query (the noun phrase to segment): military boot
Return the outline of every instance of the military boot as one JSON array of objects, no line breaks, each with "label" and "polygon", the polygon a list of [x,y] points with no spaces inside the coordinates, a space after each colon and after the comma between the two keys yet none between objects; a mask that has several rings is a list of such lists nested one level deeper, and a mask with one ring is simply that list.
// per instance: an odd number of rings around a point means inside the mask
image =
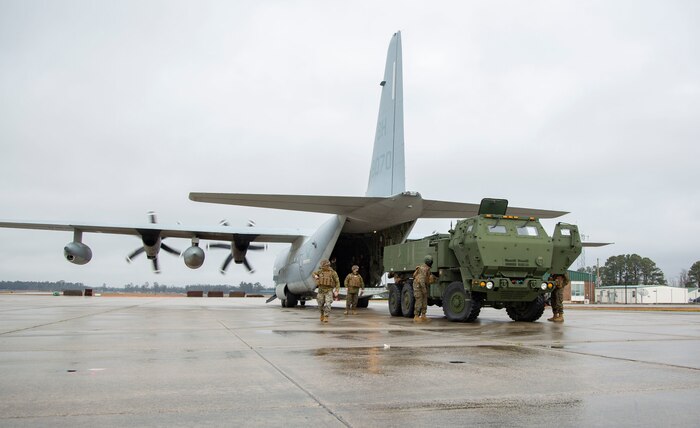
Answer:
[{"label": "military boot", "polygon": [[553,316],[552,317],[547,319],[547,321],[556,321],[556,319],[558,315],[558,313],[553,313]]},{"label": "military boot", "polygon": [[325,317],[322,313],[320,316],[320,321],[323,322]]},{"label": "military boot", "polygon": [[419,317],[421,316],[415,315],[413,321],[415,322],[413,323],[418,323],[422,322],[422,319]]},{"label": "military boot", "polygon": [[421,316],[421,322],[430,322],[430,320],[428,319],[426,314],[424,312]]},{"label": "military boot", "polygon": [[328,317],[327,315],[323,317],[323,321],[324,323],[328,323],[329,321],[329,315]]},{"label": "military boot", "polygon": [[558,313],[556,317],[552,320],[555,322],[559,322],[562,323],[564,322],[564,318],[563,313]]},{"label": "military boot", "polygon": [[348,315],[348,310],[345,310],[344,313],[344,315]]}]

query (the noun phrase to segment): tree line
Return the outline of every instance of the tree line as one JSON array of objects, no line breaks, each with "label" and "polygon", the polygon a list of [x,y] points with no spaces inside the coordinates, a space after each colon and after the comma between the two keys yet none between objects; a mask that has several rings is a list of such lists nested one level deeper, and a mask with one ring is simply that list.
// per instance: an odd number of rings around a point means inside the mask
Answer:
[{"label": "tree line", "polygon": [[233,286],[225,284],[196,284],[184,286],[170,286],[156,282],[151,283],[147,282],[139,285],[131,283],[125,285],[121,287],[112,287],[105,284],[97,287],[88,286],[80,282],[67,282],[62,281],[0,281],[0,290],[29,291],[45,291],[49,292],[67,290],[82,290],[89,288],[96,292],[113,292],[142,293],[157,294],[162,293],[181,294],[185,294],[189,291],[221,291],[225,292],[240,291],[247,293],[260,293],[269,290],[258,282],[252,283],[242,281],[238,286]]},{"label": "tree line", "polygon": [[696,261],[688,270],[682,270],[680,276],[680,284],[686,287],[696,287],[700,288],[700,261]]},{"label": "tree line", "polygon": [[[637,254],[623,254],[612,256],[607,259],[604,266],[600,267],[600,277],[602,285],[666,285],[667,283],[664,274],[654,261],[649,258],[641,256]],[[696,261],[688,270],[683,270],[680,275],[679,285],[686,287],[700,287],[700,261]],[[595,275],[597,267],[591,266],[579,268],[579,271]]]}]

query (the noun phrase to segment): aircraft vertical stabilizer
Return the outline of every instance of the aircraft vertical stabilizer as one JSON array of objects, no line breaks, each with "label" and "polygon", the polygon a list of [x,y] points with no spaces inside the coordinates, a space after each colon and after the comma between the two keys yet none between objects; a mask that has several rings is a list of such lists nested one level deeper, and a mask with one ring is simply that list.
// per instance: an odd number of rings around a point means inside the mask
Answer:
[{"label": "aircraft vertical stabilizer", "polygon": [[405,191],[404,129],[403,124],[403,101],[402,56],[400,31],[393,35],[388,50],[387,59],[382,87],[379,112],[377,124],[369,179],[366,196],[378,197],[394,195]]}]

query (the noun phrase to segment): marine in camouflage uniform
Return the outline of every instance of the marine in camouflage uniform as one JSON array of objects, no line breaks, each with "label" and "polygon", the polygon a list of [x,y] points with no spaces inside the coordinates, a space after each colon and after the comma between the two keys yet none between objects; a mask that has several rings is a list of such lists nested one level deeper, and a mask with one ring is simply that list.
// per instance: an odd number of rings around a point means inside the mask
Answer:
[{"label": "marine in camouflage uniform", "polygon": [[433,278],[430,271],[433,261],[431,256],[425,256],[425,263],[416,267],[413,276],[413,289],[415,301],[414,312],[414,322],[424,322],[428,321],[426,314],[427,309],[428,287]]},{"label": "marine in camouflage uniform", "polygon": [[555,285],[551,293],[551,305],[553,313],[553,317],[548,319],[548,321],[557,322],[564,322],[564,318],[563,315],[564,311],[563,300],[564,289],[569,282],[568,276],[559,274],[554,276]]},{"label": "marine in camouflage uniform", "polygon": [[356,311],[359,295],[362,295],[364,288],[364,284],[362,276],[358,273],[359,269],[359,266],[353,264],[351,273],[347,275],[344,281],[344,285],[347,290],[346,305],[346,309],[344,313],[347,315],[350,311],[354,316],[357,312]]},{"label": "marine in camouflage uniform", "polygon": [[313,277],[318,287],[317,300],[320,313],[320,320],[323,322],[328,322],[329,315],[331,311],[331,306],[334,296],[338,294],[340,286],[339,278],[335,270],[332,269],[328,260],[325,259],[320,262],[320,270],[318,270],[313,273]]}]

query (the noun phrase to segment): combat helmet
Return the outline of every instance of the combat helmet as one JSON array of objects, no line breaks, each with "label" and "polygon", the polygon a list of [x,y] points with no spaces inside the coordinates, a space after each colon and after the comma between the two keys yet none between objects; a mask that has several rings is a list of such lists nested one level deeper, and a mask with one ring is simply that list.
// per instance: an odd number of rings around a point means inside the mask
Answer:
[{"label": "combat helmet", "polygon": [[433,262],[433,260],[432,256],[428,255],[426,255],[424,259],[424,263],[429,266],[432,266]]},{"label": "combat helmet", "polygon": [[320,262],[320,266],[321,268],[325,267],[329,267],[330,265],[330,263],[328,259],[322,259]]}]

